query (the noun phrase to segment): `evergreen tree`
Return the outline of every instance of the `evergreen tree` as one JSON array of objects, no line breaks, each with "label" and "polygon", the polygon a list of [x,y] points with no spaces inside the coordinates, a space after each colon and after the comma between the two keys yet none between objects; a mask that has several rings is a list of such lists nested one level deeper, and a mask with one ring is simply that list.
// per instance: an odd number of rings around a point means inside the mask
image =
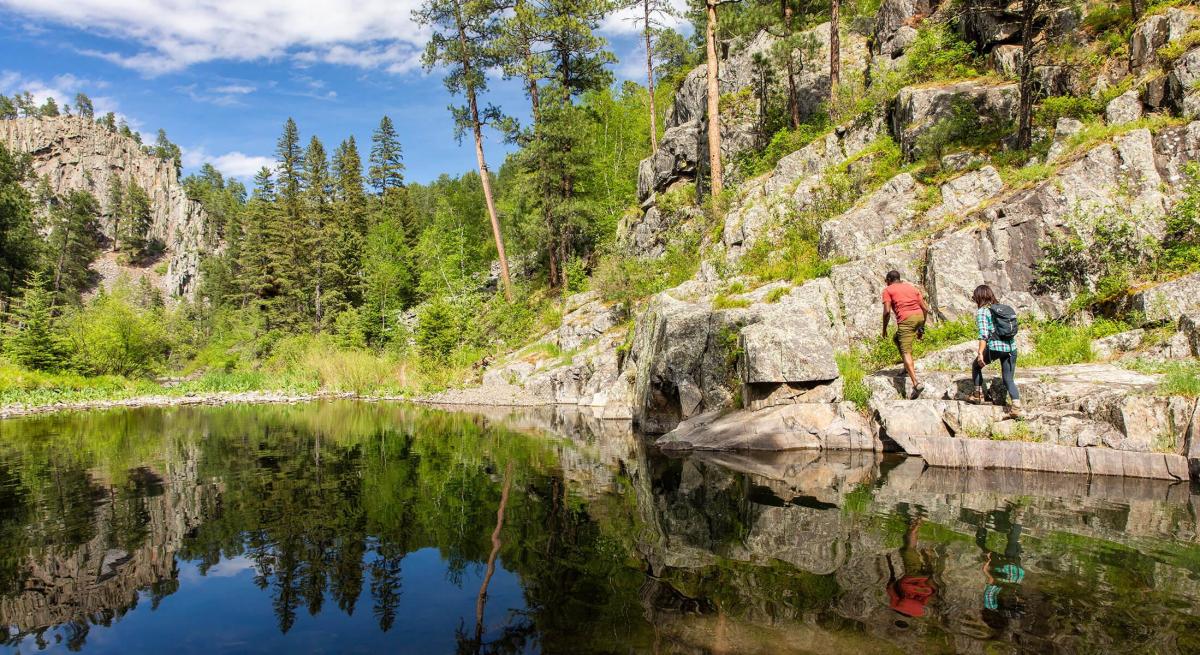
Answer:
[{"label": "evergreen tree", "polygon": [[443,83],[452,95],[464,94],[467,106],[452,107],[458,137],[469,128],[474,139],[477,162],[501,270],[501,277],[506,298],[511,300],[512,294],[507,258],[491,185],[491,177],[484,154],[482,128],[485,122],[497,122],[502,118],[498,109],[490,106],[481,110],[477,96],[486,90],[486,70],[500,63],[501,58],[495,44],[500,32],[500,8],[491,0],[428,0],[413,14],[419,24],[435,28],[422,59],[428,71],[440,65],[450,68]]},{"label": "evergreen tree", "polygon": [[98,227],[99,205],[94,196],[84,191],[71,191],[61,203],[53,207],[50,216],[49,252],[54,253],[53,261],[49,263],[52,290],[58,295],[70,297],[85,287],[91,280],[90,264],[99,252],[99,231]]},{"label": "evergreen tree", "polygon": [[110,132],[117,132],[117,123],[115,115],[113,112],[108,112],[101,118],[97,121]]},{"label": "evergreen tree", "polygon": [[56,117],[60,116],[59,106],[53,97],[48,97],[42,106],[39,111],[40,116],[45,117]]},{"label": "evergreen tree", "polygon": [[404,181],[403,174],[404,169],[402,148],[391,119],[385,114],[372,136],[369,175],[371,184],[378,194],[383,195],[389,190],[403,186]]},{"label": "evergreen tree", "polygon": [[30,92],[26,92],[14,94],[13,101],[21,115],[26,118],[36,117],[40,115],[40,109],[36,104]]},{"label": "evergreen tree", "polygon": [[267,250],[271,259],[276,294],[273,300],[273,318],[286,326],[296,328],[310,316],[308,301],[310,297],[312,254],[309,249],[313,241],[310,227],[306,221],[303,192],[304,159],[299,140],[299,131],[293,119],[289,118],[285,124],[284,131],[277,143],[277,207],[270,225]]},{"label": "evergreen tree", "polygon": [[111,218],[111,228],[113,236],[113,246],[114,250],[120,251],[122,246],[122,240],[127,209],[125,194],[125,188],[118,176],[114,175],[110,178],[107,196],[108,214]]},{"label": "evergreen tree", "polygon": [[248,203],[243,217],[241,246],[238,255],[238,267],[241,273],[241,293],[244,305],[252,305],[258,309],[264,309],[267,301],[274,293],[270,252],[270,229],[275,220],[275,189],[270,169],[264,168],[255,175],[255,191]]},{"label": "evergreen tree", "polygon": [[154,153],[158,158],[172,162],[177,175],[181,174],[182,168],[182,153],[180,147],[169,140],[165,131],[160,128],[157,133],[155,144],[152,149]]},{"label": "evergreen tree", "polygon": [[[335,180],[335,219],[338,228],[336,234],[335,254],[342,277],[340,285],[344,300],[353,306],[362,303],[362,251],[368,228],[368,205],[363,183],[361,159],[354,138],[350,137],[339,145],[333,157],[333,172]],[[393,196],[403,192],[402,186],[388,194]]]},{"label": "evergreen tree", "polygon": [[57,370],[64,366],[68,356],[65,340],[56,323],[54,313],[54,296],[46,287],[46,279],[42,273],[36,271],[8,314],[4,335],[4,352],[16,363],[27,368],[38,370]]},{"label": "evergreen tree", "polygon": [[18,118],[18,110],[17,106],[12,99],[0,93],[0,120],[10,120]]},{"label": "evergreen tree", "polygon": [[24,185],[30,174],[30,161],[28,155],[12,153],[0,142],[0,311],[7,307],[10,299],[37,265],[42,246],[35,221],[31,199]]},{"label": "evergreen tree", "polygon": [[80,117],[90,120],[94,120],[94,108],[91,98],[81,92],[76,94],[75,99],[75,105],[77,113]]},{"label": "evergreen tree", "polygon": [[149,237],[149,233],[153,220],[151,201],[147,193],[135,182],[131,180],[125,190],[124,214],[121,224],[121,234],[119,238],[121,249],[133,262],[141,262],[153,253],[153,245]]},{"label": "evergreen tree", "polygon": [[342,277],[336,255],[339,239],[337,222],[334,217],[332,200],[333,192],[333,181],[330,176],[329,161],[322,143],[317,137],[313,136],[303,157],[304,175],[304,200],[306,219],[310,241],[308,249],[313,268],[312,284],[313,288],[313,315],[318,331],[326,326],[326,319],[332,319],[341,308],[343,300],[339,283]]}]

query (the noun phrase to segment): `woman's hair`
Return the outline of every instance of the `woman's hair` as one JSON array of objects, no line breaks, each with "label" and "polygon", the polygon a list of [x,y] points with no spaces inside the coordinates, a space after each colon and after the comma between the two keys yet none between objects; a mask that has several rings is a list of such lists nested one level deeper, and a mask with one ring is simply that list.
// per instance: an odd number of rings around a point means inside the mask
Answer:
[{"label": "woman's hair", "polygon": [[973,299],[978,307],[988,306],[998,302],[993,290],[987,284],[977,286],[973,293]]}]

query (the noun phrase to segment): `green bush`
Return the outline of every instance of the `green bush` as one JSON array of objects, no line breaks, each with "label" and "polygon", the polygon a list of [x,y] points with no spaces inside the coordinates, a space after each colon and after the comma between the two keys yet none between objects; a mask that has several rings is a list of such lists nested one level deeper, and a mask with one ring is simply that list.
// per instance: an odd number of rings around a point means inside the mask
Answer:
[{"label": "green bush", "polygon": [[16,363],[30,369],[46,371],[58,370],[67,365],[69,356],[68,347],[52,308],[53,294],[46,288],[44,276],[35,274],[21,296],[14,301],[3,332],[4,352]]},{"label": "green bush", "polygon": [[129,286],[119,285],[110,292],[101,292],[85,307],[68,320],[68,332],[77,366],[81,371],[99,375],[145,376],[156,372],[164,362],[171,346],[164,327],[164,318],[160,310],[146,310],[138,306]]},{"label": "green bush", "polygon": [[416,333],[416,343],[422,355],[430,359],[442,361],[446,360],[461,340],[461,327],[459,323],[459,312],[444,299],[436,298],[421,307],[418,313],[418,321]]},{"label": "green bush", "polygon": [[1060,118],[1072,118],[1080,120],[1085,120],[1100,115],[1104,110],[1104,105],[1098,100],[1086,95],[1080,96],[1053,96],[1044,99],[1038,108],[1035,117],[1035,122],[1052,130]]},{"label": "green bush", "polygon": [[922,82],[943,79],[974,77],[979,75],[974,49],[946,24],[927,21],[918,31],[917,37],[907,51],[908,73],[913,82]]},{"label": "green bush", "polygon": [[678,184],[655,197],[655,205],[662,214],[668,216],[677,212],[686,207],[695,206],[697,201],[695,184],[691,182]]},{"label": "green bush", "polygon": [[750,149],[738,163],[738,168],[746,178],[752,178],[772,171],[782,158],[801,149],[829,132],[833,128],[828,113],[817,113],[809,117],[807,122],[794,129],[786,128],[774,133],[766,147],[760,150]]},{"label": "green bush", "polygon": [[836,355],[837,365],[844,384],[843,393],[846,400],[853,402],[860,411],[866,411],[872,396],[870,388],[863,382],[866,372],[862,360],[858,355],[850,353],[840,353]]}]

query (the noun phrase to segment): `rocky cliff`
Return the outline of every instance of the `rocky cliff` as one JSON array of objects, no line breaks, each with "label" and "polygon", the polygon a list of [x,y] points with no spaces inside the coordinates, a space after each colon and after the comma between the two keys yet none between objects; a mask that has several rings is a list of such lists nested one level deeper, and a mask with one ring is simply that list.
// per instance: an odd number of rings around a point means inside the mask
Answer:
[{"label": "rocky cliff", "polygon": [[[102,210],[101,227],[106,237],[113,238],[112,209],[109,205],[108,191],[111,180],[116,179],[122,184],[137,183],[151,198],[153,219],[149,237],[164,244],[165,271],[158,276],[155,263],[138,274],[156,277],[162,291],[170,296],[190,296],[197,286],[201,255],[217,245],[209,242],[206,228],[207,218],[202,206],[187,197],[172,163],[146,153],[134,140],[108,130],[92,121],[79,117],[29,118],[0,121],[0,139],[11,148],[31,155],[35,177],[30,183],[31,189],[44,179],[56,194],[79,190],[94,194]],[[114,272],[106,271],[101,274],[106,278]]]},{"label": "rocky cliff", "polygon": [[[631,417],[644,432],[667,433],[663,445],[723,449],[853,448],[905,450],[947,466],[994,466],[1179,479],[1200,472],[1200,423],[1194,398],[1157,396],[1161,376],[1128,371],[1120,359],[1196,362],[1200,316],[1200,272],[1135,288],[1125,302],[1144,324],[1091,346],[1106,365],[1040,368],[1023,375],[1028,416],[1016,423],[997,409],[966,406],[970,340],[921,362],[931,383],[921,401],[911,401],[898,371],[883,371],[864,380],[873,393],[865,412],[848,402],[836,358],[867,343],[879,332],[879,299],[885,273],[893,268],[925,289],[936,316],[944,321],[970,320],[972,288],[986,282],[1027,317],[1064,319],[1074,297],[1036,284],[1036,270],[1051,240],[1075,236],[1095,246],[1079,215],[1132,221],[1138,239],[1162,238],[1166,218],[1184,195],[1185,166],[1200,159],[1200,109],[1191,61],[1200,61],[1194,7],[1174,7],[1144,18],[1131,29],[1121,57],[1109,58],[1084,78],[1077,68],[1052,62],[1038,65],[1035,79],[1041,95],[1071,94],[1109,101],[1087,123],[1065,117],[1039,135],[1047,149],[1026,151],[1014,165],[1008,128],[1018,116],[1018,84],[1010,78],[1018,35],[1010,9],[967,1],[959,12],[907,0],[885,0],[868,38],[850,34],[846,69],[877,74],[902,65],[919,25],[931,15],[969,37],[981,59],[995,68],[982,76],[905,85],[886,103],[821,135],[781,160],[769,174],[739,182],[729,210],[715,219],[696,208],[659,202],[670,189],[696,180],[703,155],[703,66],[690,73],[676,97],[665,138],[639,171],[642,212],[622,225],[618,240],[629,256],[652,261],[684,230],[700,240],[698,274],[633,309],[632,328],[593,296],[570,304],[565,324],[592,326],[588,337],[563,327],[542,339],[572,352],[570,360],[516,356],[486,373],[484,384],[504,383],[506,402],[599,405],[607,417]],[[747,261],[783,263],[798,226],[808,229],[820,270],[776,282],[750,271]],[[747,44],[732,44],[721,69],[722,95],[755,92],[746,74],[752,53],[771,47],[765,33]],[[1056,11],[1041,20],[1039,39],[1086,42],[1082,14]],[[727,155],[754,147],[750,116],[722,116]],[[972,137],[937,152],[923,151],[946,123],[967,119]],[[823,75],[819,68],[805,74],[803,97],[819,102]],[[1028,430],[1033,444],[965,438]]]}]

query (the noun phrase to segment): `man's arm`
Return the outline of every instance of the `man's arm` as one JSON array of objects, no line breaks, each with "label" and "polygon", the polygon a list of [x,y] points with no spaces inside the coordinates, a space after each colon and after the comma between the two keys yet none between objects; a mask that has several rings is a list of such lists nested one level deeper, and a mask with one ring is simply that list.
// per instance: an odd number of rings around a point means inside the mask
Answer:
[{"label": "man's arm", "polygon": [[882,303],[883,307],[882,324],[882,335],[886,338],[891,315],[890,309],[887,301],[885,299]]}]

